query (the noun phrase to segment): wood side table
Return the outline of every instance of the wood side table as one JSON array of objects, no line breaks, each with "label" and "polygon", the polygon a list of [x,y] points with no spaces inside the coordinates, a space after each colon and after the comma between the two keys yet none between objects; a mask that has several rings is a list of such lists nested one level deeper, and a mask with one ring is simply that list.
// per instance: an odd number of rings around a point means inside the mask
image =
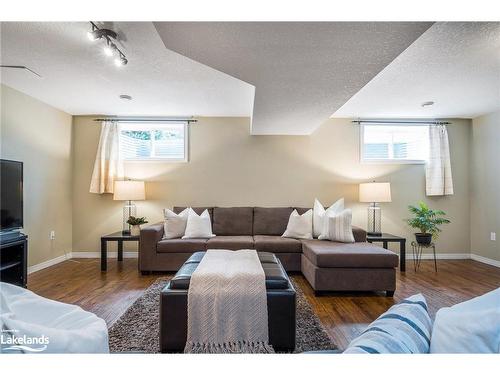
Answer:
[{"label": "wood side table", "polygon": [[101,271],[107,271],[107,243],[110,241],[116,241],[118,249],[117,260],[122,262],[123,258],[123,242],[128,241],[137,241],[139,244],[139,236],[133,236],[129,234],[123,234],[121,231],[110,234],[101,237]]},{"label": "wood side table", "polygon": [[367,235],[367,242],[371,243],[376,242],[382,242],[384,249],[388,249],[388,242],[398,242],[400,246],[400,252],[399,256],[400,260],[400,271],[405,273],[406,269],[406,238],[397,236],[387,233],[382,233],[382,235],[380,236]]}]

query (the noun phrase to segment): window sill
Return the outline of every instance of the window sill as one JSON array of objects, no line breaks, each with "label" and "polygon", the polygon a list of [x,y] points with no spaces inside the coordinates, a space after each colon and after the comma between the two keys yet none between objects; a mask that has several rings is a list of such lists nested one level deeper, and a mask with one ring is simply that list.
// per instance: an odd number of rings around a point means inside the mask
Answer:
[{"label": "window sill", "polygon": [[390,159],[392,160],[383,159],[379,159],[377,160],[361,160],[360,163],[363,164],[391,164],[412,165],[425,165],[427,161],[423,160],[396,160]]},{"label": "window sill", "polygon": [[124,163],[147,163],[151,162],[158,163],[186,163],[189,161],[186,159],[175,159],[155,158],[145,158],[143,159],[126,159],[125,158]]}]

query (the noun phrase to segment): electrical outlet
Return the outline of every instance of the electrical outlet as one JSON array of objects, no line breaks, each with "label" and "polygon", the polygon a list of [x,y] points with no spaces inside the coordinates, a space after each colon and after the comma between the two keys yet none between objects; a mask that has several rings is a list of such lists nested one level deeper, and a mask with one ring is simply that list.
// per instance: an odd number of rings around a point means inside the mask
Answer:
[{"label": "electrical outlet", "polygon": [[49,235],[50,240],[55,240],[55,232],[53,229],[50,233],[50,237]]},{"label": "electrical outlet", "polygon": [[491,232],[490,235],[490,240],[492,241],[496,241],[496,232]]}]

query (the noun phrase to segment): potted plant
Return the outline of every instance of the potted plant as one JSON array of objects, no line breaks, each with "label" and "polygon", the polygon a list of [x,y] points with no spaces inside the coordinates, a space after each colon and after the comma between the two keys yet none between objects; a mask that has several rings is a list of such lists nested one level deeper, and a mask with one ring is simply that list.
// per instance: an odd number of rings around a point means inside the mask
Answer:
[{"label": "potted plant", "polygon": [[130,216],[127,222],[130,226],[131,224],[131,235],[134,236],[139,236],[140,234],[140,225],[148,223],[148,222],[145,217],[138,217]]},{"label": "potted plant", "polygon": [[432,237],[437,238],[440,231],[441,233],[440,225],[450,223],[450,221],[443,216],[447,215],[443,211],[430,209],[424,202],[420,202],[418,207],[409,205],[409,210],[414,216],[413,218],[407,219],[407,223],[413,228],[419,229],[420,233],[415,233],[417,243],[424,245],[429,245],[432,241]]}]

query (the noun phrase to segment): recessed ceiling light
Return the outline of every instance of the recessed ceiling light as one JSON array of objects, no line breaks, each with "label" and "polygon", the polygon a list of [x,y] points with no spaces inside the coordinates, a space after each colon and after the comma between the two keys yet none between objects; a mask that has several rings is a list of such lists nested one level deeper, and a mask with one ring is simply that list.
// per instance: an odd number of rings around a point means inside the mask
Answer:
[{"label": "recessed ceiling light", "polygon": [[421,105],[422,107],[426,107],[434,105],[434,101],[425,101],[427,102],[423,102]]},{"label": "recessed ceiling light", "polygon": [[130,95],[122,94],[123,95],[119,95],[119,98],[123,100],[132,100],[132,97]]}]

